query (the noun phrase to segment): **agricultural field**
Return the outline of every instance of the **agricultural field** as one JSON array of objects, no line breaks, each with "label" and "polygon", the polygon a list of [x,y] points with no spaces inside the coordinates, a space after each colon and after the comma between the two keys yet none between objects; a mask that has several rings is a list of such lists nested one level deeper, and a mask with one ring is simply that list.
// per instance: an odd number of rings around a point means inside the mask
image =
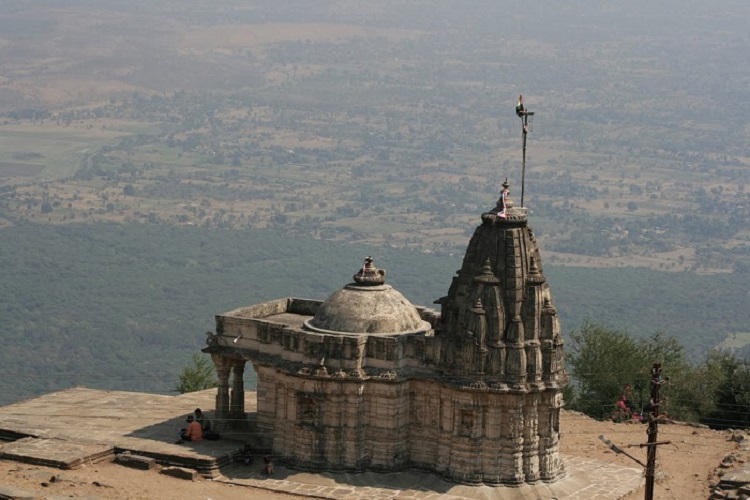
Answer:
[{"label": "agricultural field", "polygon": [[[293,293],[322,300],[352,275],[363,254],[374,254],[411,301],[428,306],[444,294],[482,212],[493,209],[506,177],[515,203],[527,207],[567,334],[591,318],[642,336],[658,331],[677,336],[695,361],[715,347],[746,351],[747,276],[750,271],[750,114],[747,21],[750,11],[746,1],[707,2],[615,3],[586,0],[560,5],[478,0],[464,2],[387,0],[381,2],[236,0],[37,0],[0,2],[0,261],[6,271],[0,283],[0,318],[5,326],[5,354],[0,361],[0,403],[75,384],[170,392],[179,367],[198,350],[216,312]],[[524,162],[521,123],[514,110],[519,94],[533,115]]]},{"label": "agricultural field", "polygon": [[[27,219],[53,224],[87,221],[141,222],[227,228],[281,228],[308,237],[397,247],[447,255],[461,252],[481,211],[492,209],[506,176],[518,205],[521,193],[548,259],[560,265],[647,267],[670,271],[727,272],[750,263],[748,181],[750,130],[744,87],[750,72],[743,57],[748,41],[730,20],[746,6],[731,2],[713,14],[696,39],[683,26],[700,25],[700,12],[656,13],[647,23],[628,12],[595,7],[588,11],[592,29],[575,32],[582,21],[573,6],[554,14],[480,2],[457,12],[446,2],[436,8],[398,1],[366,6],[333,1],[300,10],[298,2],[224,2],[218,10],[203,2],[122,5],[81,0],[61,9],[12,3],[0,9],[0,23],[16,28],[4,33],[0,49],[0,225]],[[525,179],[522,175],[521,129],[513,110],[519,92],[536,113],[528,139]],[[518,24],[534,19],[540,28],[523,31]],[[623,34],[603,29],[617,18]],[[706,92],[721,80],[722,96]],[[576,36],[549,28],[568,27]]]},{"label": "agricultural field", "polygon": [[717,345],[717,349],[735,351],[740,350],[744,348],[750,344],[750,332],[738,332],[730,335]]}]

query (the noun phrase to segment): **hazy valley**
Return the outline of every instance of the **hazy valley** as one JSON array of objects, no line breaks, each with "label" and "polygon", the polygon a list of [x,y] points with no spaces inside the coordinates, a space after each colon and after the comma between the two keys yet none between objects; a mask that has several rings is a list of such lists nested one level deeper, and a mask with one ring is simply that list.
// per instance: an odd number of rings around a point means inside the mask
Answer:
[{"label": "hazy valley", "polygon": [[[427,304],[445,293],[481,212],[493,207],[506,176],[517,204],[521,197],[521,129],[513,110],[519,93],[536,114],[529,137],[524,195],[566,331],[590,316],[642,334],[661,329],[680,338],[696,357],[724,340],[727,347],[741,347],[750,336],[746,279],[750,271],[748,167],[750,163],[748,5],[738,1],[682,7],[679,2],[622,4],[586,1],[550,6],[500,2],[303,2],[111,1],[73,0],[61,6],[51,1],[4,2],[0,7],[0,254],[3,267],[4,380],[28,377],[35,391],[77,383],[170,390],[171,376],[200,345],[213,314],[260,299],[297,293],[322,299],[349,279],[365,251],[374,254],[413,303]],[[81,366],[112,367],[111,380],[98,380]],[[272,246],[264,235],[289,255],[269,258]],[[149,372],[162,356],[171,358],[159,372]]]}]

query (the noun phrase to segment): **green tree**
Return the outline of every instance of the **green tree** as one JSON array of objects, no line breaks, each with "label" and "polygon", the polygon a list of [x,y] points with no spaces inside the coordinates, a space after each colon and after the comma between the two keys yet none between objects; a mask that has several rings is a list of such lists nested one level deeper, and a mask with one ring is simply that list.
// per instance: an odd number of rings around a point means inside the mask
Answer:
[{"label": "green tree", "polygon": [[197,353],[192,356],[192,364],[185,367],[179,375],[179,383],[175,389],[182,394],[216,387],[217,384],[213,364],[205,357]]},{"label": "green tree", "polygon": [[571,408],[596,418],[607,418],[611,416],[618,398],[627,383],[633,389],[631,408],[637,411],[646,406],[651,396],[650,370],[654,363],[661,363],[663,380],[660,390],[660,410],[676,420],[702,422],[714,428],[750,427],[750,358],[739,358],[733,352],[711,351],[703,362],[694,366],[688,362],[683,347],[678,341],[659,332],[644,338],[634,338],[626,331],[614,329],[586,320],[579,331],[571,332],[566,358],[574,382],[566,389],[565,396]]},{"label": "green tree", "polygon": [[573,381],[571,408],[596,418],[607,418],[612,414],[615,404],[625,385],[629,384],[632,390],[630,405],[633,409],[640,410],[650,400],[650,371],[653,363],[662,363],[662,374],[669,380],[664,386],[664,392],[672,395],[668,401],[676,410],[669,409],[673,413],[680,413],[684,401],[694,402],[694,395],[689,387],[701,387],[695,383],[695,372],[688,362],[683,348],[675,339],[666,336],[661,332],[656,332],[649,337],[636,339],[626,331],[614,329],[586,320],[580,330],[571,333],[567,358]]},{"label": "green tree", "polygon": [[750,404],[750,362],[747,358],[741,359],[729,352],[723,351],[712,351],[703,366],[708,375],[705,381],[710,405],[701,414],[701,421],[715,428],[747,428],[750,424],[750,414],[747,409]]},{"label": "green tree", "polygon": [[571,333],[567,351],[567,362],[573,378],[571,408],[596,418],[604,418],[612,413],[617,398],[626,383],[633,383],[634,375],[641,375],[647,364],[634,339],[624,331],[612,329],[586,320],[580,330]]}]

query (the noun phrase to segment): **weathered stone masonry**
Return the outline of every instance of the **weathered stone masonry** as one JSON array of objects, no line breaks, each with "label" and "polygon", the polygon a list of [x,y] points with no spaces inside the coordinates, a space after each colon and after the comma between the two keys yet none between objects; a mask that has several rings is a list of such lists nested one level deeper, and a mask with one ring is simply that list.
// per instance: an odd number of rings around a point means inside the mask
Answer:
[{"label": "weathered stone masonry", "polygon": [[377,268],[369,257],[350,283],[324,301],[285,298],[227,312],[216,317],[216,335],[209,335],[206,351],[212,355],[219,378],[215,412],[220,426],[245,425],[243,376],[245,362],[250,361],[258,375],[257,431],[272,438],[273,453],[291,466],[311,470],[393,471],[414,468],[432,471],[454,481],[469,484],[519,484],[555,480],[565,474],[558,452],[561,391],[568,380],[563,367],[563,346],[557,314],[543,271],[539,251],[524,209],[516,209],[506,197],[504,217],[498,217],[499,207],[482,214],[482,222],[471,239],[462,266],[450,285],[447,296],[437,300],[441,311],[416,307],[385,282],[385,271]]}]

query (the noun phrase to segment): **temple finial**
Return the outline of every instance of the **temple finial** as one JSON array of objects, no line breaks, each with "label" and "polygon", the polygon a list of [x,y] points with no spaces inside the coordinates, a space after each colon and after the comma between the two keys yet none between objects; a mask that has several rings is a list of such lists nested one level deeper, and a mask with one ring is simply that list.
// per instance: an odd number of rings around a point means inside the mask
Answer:
[{"label": "temple finial", "polygon": [[375,267],[374,260],[371,256],[365,258],[362,268],[353,277],[355,282],[360,285],[381,285],[385,283],[385,279],[386,271]]}]

